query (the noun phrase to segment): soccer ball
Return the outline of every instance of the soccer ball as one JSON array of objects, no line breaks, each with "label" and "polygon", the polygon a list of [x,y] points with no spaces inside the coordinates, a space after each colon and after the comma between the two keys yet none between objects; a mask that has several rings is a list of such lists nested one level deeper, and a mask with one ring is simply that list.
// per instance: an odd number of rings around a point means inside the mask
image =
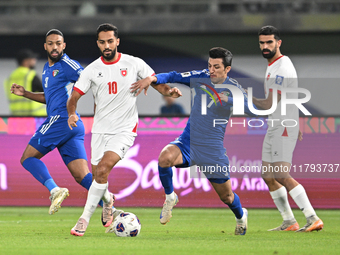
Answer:
[{"label": "soccer ball", "polygon": [[115,234],[119,237],[134,237],[138,235],[139,235],[141,228],[141,224],[138,218],[135,214],[128,212],[122,212],[122,213],[118,215],[115,219],[113,223],[113,230]]}]

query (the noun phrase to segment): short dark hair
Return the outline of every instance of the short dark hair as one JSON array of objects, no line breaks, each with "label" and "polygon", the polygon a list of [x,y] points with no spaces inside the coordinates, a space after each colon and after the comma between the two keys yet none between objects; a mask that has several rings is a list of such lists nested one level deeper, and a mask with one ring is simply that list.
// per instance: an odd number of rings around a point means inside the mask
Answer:
[{"label": "short dark hair", "polygon": [[118,28],[115,26],[109,23],[106,23],[99,25],[97,29],[97,40],[98,38],[99,33],[103,31],[105,32],[109,31],[113,31],[114,33],[114,35],[117,39],[118,37]]},{"label": "short dark hair", "polygon": [[56,29],[53,29],[49,30],[46,34],[45,38],[50,35],[52,34],[56,34],[62,36],[64,38],[63,34],[60,30]]},{"label": "short dark hair", "polygon": [[273,26],[267,25],[268,26],[264,26],[259,30],[258,34],[259,36],[262,35],[274,35],[274,37],[276,40],[280,40],[280,34],[278,29]]},{"label": "short dark hair", "polygon": [[224,67],[231,66],[232,62],[233,55],[232,54],[230,51],[221,47],[214,47],[209,50],[209,57],[212,58],[216,59],[217,58],[222,58],[222,62],[224,66]]}]

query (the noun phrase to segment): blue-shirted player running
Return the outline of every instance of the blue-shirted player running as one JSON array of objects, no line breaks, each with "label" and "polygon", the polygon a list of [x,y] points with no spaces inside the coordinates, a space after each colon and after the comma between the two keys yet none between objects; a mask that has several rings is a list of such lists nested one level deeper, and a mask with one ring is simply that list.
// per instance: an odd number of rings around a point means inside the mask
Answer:
[{"label": "blue-shirted player running", "polygon": [[[214,119],[219,119],[228,120],[232,113],[233,101],[231,91],[225,88],[216,88],[215,84],[222,84],[231,85],[239,88],[243,92],[245,111],[248,115],[254,115],[249,111],[247,96],[245,92],[237,81],[227,76],[231,68],[232,56],[230,51],[220,47],[214,47],[209,52],[208,70],[196,71],[181,73],[174,72],[157,74],[158,75],[148,77],[133,84],[130,88],[134,91],[137,90],[141,91],[152,83],[158,84],[167,83],[180,83],[191,87],[192,97],[192,107],[189,120],[182,134],[174,141],[164,147],[159,156],[159,175],[166,194],[166,199],[163,206],[160,217],[160,222],[165,225],[172,216],[172,210],[178,201],[178,197],[174,192],[172,180],[172,166],[185,167],[197,165],[206,176],[223,202],[228,205],[235,215],[237,224],[235,231],[235,235],[245,235],[247,230],[247,219],[248,213],[246,209],[242,207],[238,195],[232,191],[229,173],[225,171],[229,165],[229,161],[223,143],[227,123],[213,126]],[[206,103],[206,114],[202,114],[202,105],[209,94],[214,95],[214,99]],[[205,171],[212,166],[219,166],[222,171]]]},{"label": "blue-shirted player running", "polygon": [[[29,142],[22,156],[20,161],[24,168],[28,171],[51,192],[51,205],[49,209],[49,214],[53,214],[57,212],[62,202],[69,194],[68,189],[58,187],[51,176],[46,166],[40,159],[45,155],[54,149],[57,148],[65,164],[76,181],[88,190],[92,183],[92,175],[88,168],[86,152],[84,146],[84,140],[85,130],[82,121],[78,121],[77,126],[71,130],[68,127],[68,115],[66,105],[70,91],[73,87],[72,84],[76,82],[83,68],[77,61],[71,59],[63,52],[66,46],[62,32],[56,29],[53,29],[47,32],[44,47],[47,52],[48,60],[44,67],[42,75],[43,86],[44,92],[34,93],[27,91],[20,85],[13,84],[11,88],[12,93],[38,102],[45,103],[48,116],[44,123],[40,126]],[[103,211],[103,225],[107,218],[111,222],[113,211],[112,204],[104,204]]]}]

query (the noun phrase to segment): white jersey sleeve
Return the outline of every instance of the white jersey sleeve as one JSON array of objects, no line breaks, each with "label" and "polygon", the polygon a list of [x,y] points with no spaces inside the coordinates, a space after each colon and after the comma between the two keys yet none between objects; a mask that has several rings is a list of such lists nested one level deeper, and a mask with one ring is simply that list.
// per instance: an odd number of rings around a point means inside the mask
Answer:
[{"label": "white jersey sleeve", "polygon": [[86,94],[91,87],[91,81],[92,73],[91,69],[86,69],[86,67],[79,77],[78,81],[75,84],[73,89],[77,91],[82,95]]},{"label": "white jersey sleeve", "polygon": [[118,53],[118,59],[114,62],[106,62],[102,57],[97,59],[85,68],[78,82],[76,83],[75,88],[80,94],[85,93],[91,88],[96,106],[93,125],[92,129],[92,133],[109,134],[129,133],[136,136],[138,121],[138,116],[135,93],[130,90],[131,84],[138,80],[154,74],[154,72],[142,59],[125,54]]},{"label": "white jersey sleeve", "polygon": [[155,74],[154,70],[143,60],[137,57],[135,57],[136,62],[137,66],[138,73],[137,74],[138,77],[137,78],[138,80],[143,79],[147,77]]}]

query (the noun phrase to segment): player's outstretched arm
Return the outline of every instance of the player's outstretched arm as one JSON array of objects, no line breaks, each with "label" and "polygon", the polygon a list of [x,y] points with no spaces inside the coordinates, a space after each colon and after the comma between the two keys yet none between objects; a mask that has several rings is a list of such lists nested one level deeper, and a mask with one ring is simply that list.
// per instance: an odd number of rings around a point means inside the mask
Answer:
[{"label": "player's outstretched arm", "polygon": [[133,92],[137,91],[136,96],[138,96],[142,91],[144,88],[144,94],[147,95],[147,91],[151,83],[153,83],[157,82],[157,77],[153,76],[149,76],[143,79],[139,80],[131,85],[130,90],[131,88],[131,92]]},{"label": "player's outstretched arm", "polygon": [[82,95],[78,92],[74,90],[73,90],[67,102],[67,109],[69,118],[68,119],[68,125],[71,130],[72,130],[72,127],[77,127],[77,125],[76,123],[79,119],[76,113],[77,103],[79,99]]},{"label": "player's outstretched arm", "polygon": [[158,92],[164,96],[170,97],[177,98],[181,96],[182,96],[182,92],[176,87],[171,88],[169,85],[165,84],[161,84],[155,85],[156,84],[151,84],[154,89],[158,91]]},{"label": "player's outstretched arm", "polygon": [[38,102],[46,104],[45,95],[44,97],[44,92],[34,92],[26,91],[24,87],[20,85],[13,83],[11,87],[11,93],[12,93],[18,96],[22,96],[28,99]]}]

